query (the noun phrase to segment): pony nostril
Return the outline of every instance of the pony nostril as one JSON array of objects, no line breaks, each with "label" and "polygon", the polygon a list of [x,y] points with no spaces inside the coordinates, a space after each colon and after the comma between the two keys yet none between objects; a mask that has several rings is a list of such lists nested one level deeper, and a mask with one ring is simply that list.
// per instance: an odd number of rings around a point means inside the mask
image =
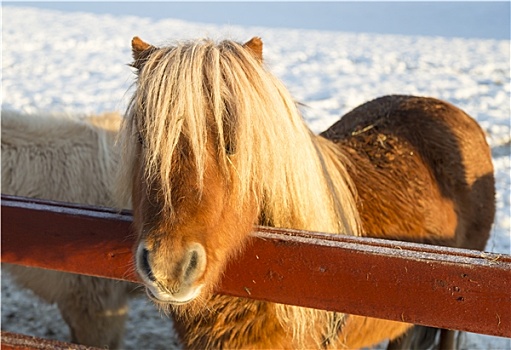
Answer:
[{"label": "pony nostril", "polygon": [[149,263],[149,252],[146,248],[142,249],[141,262],[141,267],[145,273],[148,278],[152,281],[156,281],[156,279],[153,274],[151,267]]},{"label": "pony nostril", "polygon": [[199,256],[197,252],[198,251],[193,251],[191,254],[189,262],[187,267],[185,271],[184,278],[186,280],[188,280],[194,271],[197,269]]},{"label": "pony nostril", "polygon": [[196,280],[201,276],[205,269],[206,261],[206,254],[203,246],[199,244],[193,244],[187,255],[187,256],[184,260],[185,264],[182,269],[183,273],[182,276],[184,282],[191,283]]}]

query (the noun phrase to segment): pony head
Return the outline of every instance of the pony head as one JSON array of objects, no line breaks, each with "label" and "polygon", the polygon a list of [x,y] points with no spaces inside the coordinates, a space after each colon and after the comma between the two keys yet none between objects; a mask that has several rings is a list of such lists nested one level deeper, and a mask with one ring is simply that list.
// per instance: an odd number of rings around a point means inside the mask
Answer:
[{"label": "pony head", "polygon": [[[352,219],[356,213],[348,183],[343,189],[331,184],[345,181],[327,176],[327,167],[342,167],[338,156],[324,158],[318,150],[321,146],[304,123],[291,96],[279,81],[265,69],[262,54],[262,41],[255,37],[243,45],[229,40],[218,43],[208,40],[179,43],[173,46],[160,48],[150,45],[135,37],[132,42],[134,62],[138,77],[136,89],[127,111],[120,137],[122,149],[120,184],[132,201],[135,229],[138,235],[136,254],[136,268],[147,289],[148,295],[157,303],[174,305],[185,304],[211,293],[222,275],[226,262],[242,249],[247,237],[256,223],[292,228],[351,233],[356,224]],[[348,193],[353,209],[340,208],[344,193]]]}]

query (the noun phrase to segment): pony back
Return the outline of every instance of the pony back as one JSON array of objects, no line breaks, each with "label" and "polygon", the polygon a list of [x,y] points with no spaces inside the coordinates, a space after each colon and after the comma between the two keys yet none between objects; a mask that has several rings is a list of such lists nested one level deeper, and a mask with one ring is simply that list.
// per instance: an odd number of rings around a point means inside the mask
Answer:
[{"label": "pony back", "polygon": [[33,115],[10,111],[3,111],[1,121],[2,193],[43,199],[65,201],[84,204],[114,206],[112,189],[113,173],[116,162],[114,147],[115,138],[119,128],[121,116],[114,113],[97,116],[89,116],[81,118],[64,114],[55,114]]}]

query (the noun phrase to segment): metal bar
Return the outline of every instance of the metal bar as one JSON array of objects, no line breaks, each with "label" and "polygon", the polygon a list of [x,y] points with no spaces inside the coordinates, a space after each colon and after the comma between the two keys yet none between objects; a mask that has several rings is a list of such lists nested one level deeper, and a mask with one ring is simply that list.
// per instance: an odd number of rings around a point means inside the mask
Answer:
[{"label": "metal bar", "polygon": [[[454,329],[499,336],[511,337],[511,256],[459,249],[385,240],[258,227],[252,235],[243,253],[228,265],[218,293],[400,321],[442,328]],[[112,210],[2,196],[2,262],[18,264],[110,278],[138,281],[132,264],[132,247],[136,238],[130,230],[131,216],[128,212],[119,213]]]}]

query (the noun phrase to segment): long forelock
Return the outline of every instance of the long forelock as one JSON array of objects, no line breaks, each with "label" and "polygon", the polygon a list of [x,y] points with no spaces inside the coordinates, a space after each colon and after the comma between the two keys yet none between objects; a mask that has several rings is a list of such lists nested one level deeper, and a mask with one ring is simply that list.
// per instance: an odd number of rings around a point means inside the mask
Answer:
[{"label": "long forelock", "polygon": [[[216,134],[220,136],[213,142],[219,149],[223,147],[223,129],[221,118],[224,108],[221,102],[212,91],[220,90],[221,80],[218,76],[218,70],[214,66],[219,64],[219,55],[213,44],[209,40],[193,44],[182,44],[175,47],[158,49],[149,57],[139,75],[137,90],[130,105],[128,115],[132,117],[132,134],[139,133],[143,144],[145,175],[149,182],[156,180],[167,202],[166,205],[171,205],[171,178],[174,168],[174,155],[178,148],[185,144],[195,165],[198,187],[203,187],[208,138]],[[215,133],[211,133],[211,128],[215,129]]]}]

